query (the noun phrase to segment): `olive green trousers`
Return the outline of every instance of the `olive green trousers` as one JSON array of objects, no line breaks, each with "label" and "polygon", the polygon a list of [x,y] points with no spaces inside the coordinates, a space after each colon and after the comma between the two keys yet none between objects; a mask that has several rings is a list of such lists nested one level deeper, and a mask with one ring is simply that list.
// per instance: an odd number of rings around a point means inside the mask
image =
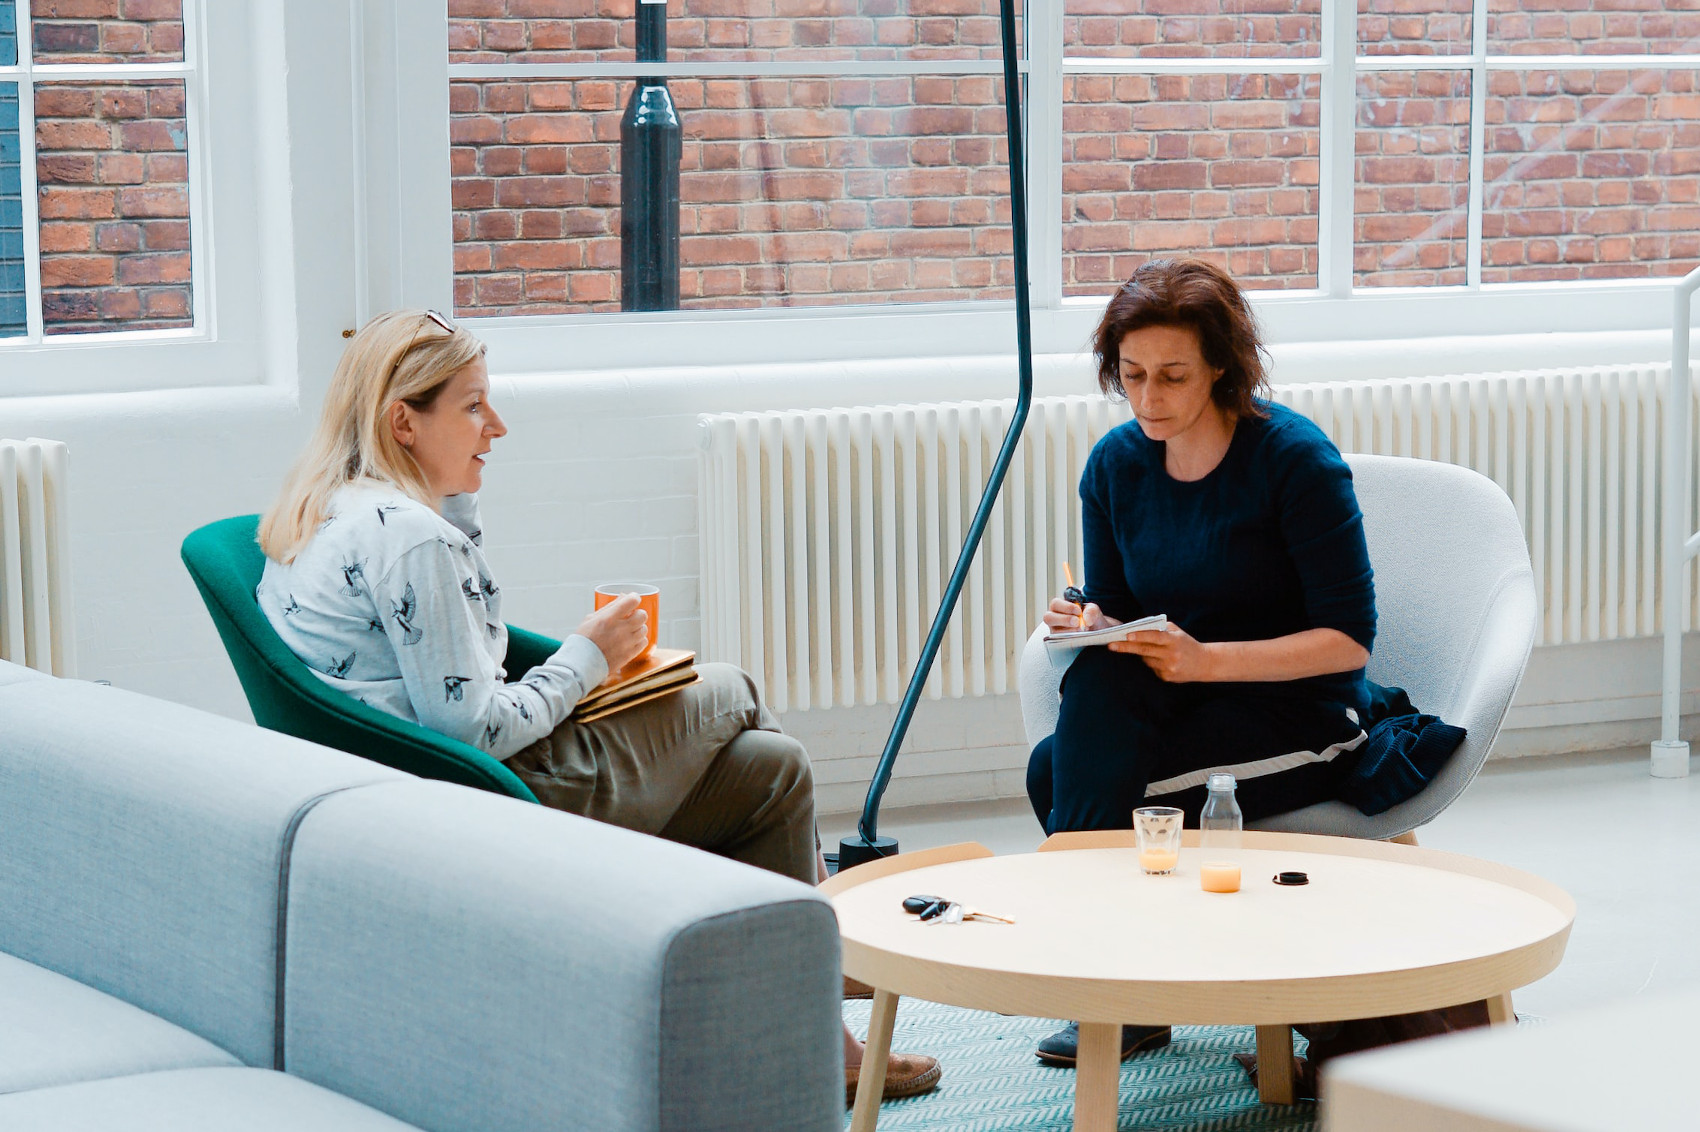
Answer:
[{"label": "olive green trousers", "polygon": [[587,724],[565,721],[550,734],[505,761],[544,805],[694,847],[815,885],[817,877],[812,770],[802,744],[782,733],[749,675],[730,664],[698,665],[701,683]]}]

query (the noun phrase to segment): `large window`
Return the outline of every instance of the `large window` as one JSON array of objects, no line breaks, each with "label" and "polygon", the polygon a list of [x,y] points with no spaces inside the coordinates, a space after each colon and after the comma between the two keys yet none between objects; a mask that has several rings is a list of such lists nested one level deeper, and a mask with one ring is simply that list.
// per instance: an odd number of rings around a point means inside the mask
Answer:
[{"label": "large window", "polygon": [[687,310],[1008,298],[1011,280],[996,0],[953,0],[906,12],[903,4],[834,2],[794,14],[774,5],[674,0],[667,10],[668,61],[661,65],[635,62],[635,2],[613,10],[579,0],[450,0],[456,307],[463,316],[620,310],[621,124],[639,75],[664,77],[680,120],[680,305]]},{"label": "large window", "polygon": [[196,290],[197,230],[195,147],[197,116],[192,2],[187,12],[182,0],[0,0],[0,346],[49,342],[58,337],[96,333],[193,330],[204,313],[204,297]]},{"label": "large window", "polygon": [[[1302,330],[1338,333],[1333,303],[1360,304],[1371,333],[1431,333],[1412,302],[1465,297],[1487,312],[1503,293],[1562,282],[1608,299],[1579,309],[1605,320],[1647,309],[1631,281],[1674,278],[1700,263],[1700,9],[1614,0],[1028,0],[1021,11],[1036,308],[1057,312],[1040,330],[1041,348],[1076,349],[1081,318],[1144,260],[1193,253],[1220,261]],[[638,75],[665,76],[681,119],[681,305],[687,312],[779,307],[970,310],[1010,295],[996,0],[833,0],[794,11],[766,0],[670,0],[668,63],[635,63],[634,7],[575,0],[449,0],[455,303],[463,316],[504,316],[495,329],[620,311],[621,116]],[[1548,329],[1558,307],[1518,301],[1507,308],[1528,329]],[[1488,313],[1459,333],[1514,328]],[[573,318],[581,333],[606,321]]]}]

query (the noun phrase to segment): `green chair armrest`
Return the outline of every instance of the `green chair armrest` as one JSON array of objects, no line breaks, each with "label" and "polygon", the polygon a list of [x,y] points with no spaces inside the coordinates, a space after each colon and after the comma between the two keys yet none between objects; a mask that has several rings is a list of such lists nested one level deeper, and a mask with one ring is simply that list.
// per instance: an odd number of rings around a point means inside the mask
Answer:
[{"label": "green chair armrest", "polygon": [[508,624],[507,628],[509,636],[507,653],[504,664],[510,680],[516,679],[545,660],[560,648],[561,641]]}]

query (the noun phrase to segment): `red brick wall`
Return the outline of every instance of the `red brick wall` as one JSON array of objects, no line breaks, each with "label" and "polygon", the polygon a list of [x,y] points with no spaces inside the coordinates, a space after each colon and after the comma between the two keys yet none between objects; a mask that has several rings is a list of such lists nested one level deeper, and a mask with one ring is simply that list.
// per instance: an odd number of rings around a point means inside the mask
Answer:
[{"label": "red brick wall", "polygon": [[1321,36],[1320,0],[1066,0],[1063,33],[1064,50],[1069,55],[1091,57],[1315,58],[1319,53]]},{"label": "red brick wall", "polygon": [[[819,304],[855,296],[864,301],[959,299],[1007,295],[1011,277],[1002,108],[992,100],[1000,82],[990,77],[893,77],[861,79],[681,80],[669,85],[684,122],[681,164],[681,302],[687,309]],[[619,309],[619,119],[632,83],[579,81],[540,83],[456,83],[452,90],[456,218],[457,308],[485,313]]]},{"label": "red brick wall", "polygon": [[1572,54],[1624,54],[1693,52],[1695,39],[1700,36],[1700,12],[1690,0],[1489,0],[1488,49],[1495,53],[1537,55]]},{"label": "red brick wall", "polygon": [[1466,283],[1470,77],[1466,71],[1369,72],[1358,76],[1354,219],[1354,283],[1358,286],[1460,285]]},{"label": "red brick wall", "polygon": [[35,52],[40,61],[52,63],[133,63],[182,61],[183,55],[182,0],[34,0],[31,6]]},{"label": "red brick wall", "polygon": [[1251,287],[1308,288],[1317,286],[1319,106],[1315,76],[1124,76],[1067,77],[1063,118],[1063,284],[1065,295],[1105,295],[1153,256],[1196,254],[1220,263]]},{"label": "red brick wall", "polygon": [[[681,172],[681,302],[688,309],[1008,297],[1011,280],[1000,79],[990,76],[886,76],[865,78],[675,80],[668,84],[684,124]],[[619,309],[619,120],[632,88],[630,80],[452,83],[451,98],[458,310],[492,315]],[[668,20],[670,59],[973,58],[997,56],[996,0],[912,0],[905,7],[880,0],[675,0]],[[614,5],[583,0],[451,0],[451,58],[456,62],[632,60],[631,0]]]},{"label": "red brick wall", "polygon": [[1694,70],[1679,71],[1491,73],[1486,116],[1483,282],[1677,275],[1700,263],[1700,102]]},{"label": "red brick wall", "polygon": [[[672,61],[842,59],[999,59],[998,0],[670,0],[668,7],[669,56]],[[634,0],[449,0],[451,61],[459,62],[574,62],[635,60]]]},{"label": "red brick wall", "polygon": [[[192,325],[188,165],[182,80],[138,82],[54,82],[37,84],[35,104],[44,324],[48,334],[187,327]],[[53,63],[167,62],[183,59],[181,0],[34,0],[32,30],[38,60]]]},{"label": "red brick wall", "polygon": [[49,83],[36,86],[38,176],[40,187],[42,272],[44,324],[49,333],[192,326],[188,189],[182,81],[168,82],[92,84]]},{"label": "red brick wall", "polygon": [[[1426,55],[1467,54],[1472,50],[1473,0],[1359,0],[1357,35],[1360,55]],[[1504,0],[1490,0],[1490,6],[1504,4]],[[1511,0],[1511,6],[1516,8],[1518,0]]]},{"label": "red brick wall", "polygon": [[[870,302],[1005,296],[1010,279],[1000,182],[1001,83],[964,79],[700,81],[670,83],[685,124],[682,294],[687,308]],[[1063,129],[1064,293],[1102,295],[1153,255],[1199,253],[1221,261],[1254,288],[1316,286],[1320,108],[1316,76],[1073,76],[1066,81]],[[1691,73],[1554,77],[1494,73],[1488,89],[1484,281],[1679,274],[1696,262],[1696,112]],[[452,87],[458,308],[467,313],[561,312],[618,308],[618,120],[629,82],[457,83]],[[1454,285],[1465,282],[1470,75],[1462,70],[1360,74],[1355,167],[1354,281],[1360,287]],[[995,58],[997,37],[991,0],[672,0],[668,25],[674,60],[838,58]],[[1321,46],[1321,0],[1066,0],[1063,37],[1071,55],[1107,57],[1316,58]],[[466,62],[630,60],[632,0],[451,0],[453,60]],[[1658,0],[1491,0],[1487,34],[1496,53],[1670,51],[1700,35],[1700,9],[1667,12]],[[1471,0],[1360,0],[1359,50],[1366,55],[1467,53],[1471,35]]]}]

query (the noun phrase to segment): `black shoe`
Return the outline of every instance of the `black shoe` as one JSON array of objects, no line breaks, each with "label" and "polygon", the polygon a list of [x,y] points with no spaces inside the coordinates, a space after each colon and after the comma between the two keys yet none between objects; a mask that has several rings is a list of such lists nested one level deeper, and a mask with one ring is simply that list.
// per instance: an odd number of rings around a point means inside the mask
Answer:
[{"label": "black shoe", "polygon": [[[1035,1051],[1038,1058],[1048,1064],[1073,1067],[1077,1061],[1079,1037],[1078,1023],[1070,1022],[1062,1029],[1040,1041]],[[1136,1053],[1162,1048],[1171,1042],[1171,1028],[1166,1026],[1124,1025],[1121,1029],[1121,1057],[1124,1061]]]}]

